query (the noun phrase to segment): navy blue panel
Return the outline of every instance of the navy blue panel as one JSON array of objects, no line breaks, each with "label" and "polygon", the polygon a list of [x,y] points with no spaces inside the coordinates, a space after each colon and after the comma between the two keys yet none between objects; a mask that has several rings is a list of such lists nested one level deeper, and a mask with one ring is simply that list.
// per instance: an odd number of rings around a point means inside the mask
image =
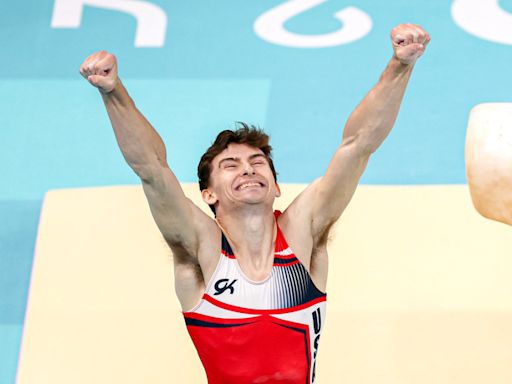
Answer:
[{"label": "navy blue panel", "polygon": [[234,253],[224,233],[222,233],[222,249],[226,254],[235,256],[234,255]]},{"label": "navy blue panel", "polygon": [[320,291],[315,285],[311,279],[309,277],[308,286],[306,291],[306,295],[304,299],[305,303],[315,299],[326,296],[326,294]]},{"label": "navy blue panel", "polygon": [[293,262],[297,260],[297,258],[290,258],[286,259],[284,258],[274,257],[274,264],[287,264]]},{"label": "navy blue panel", "polygon": [[254,323],[255,322],[250,322],[235,324],[225,324],[210,322],[205,321],[191,318],[186,318],[185,316],[185,322],[187,326],[196,326],[214,328],[226,328],[242,326],[247,325]]}]

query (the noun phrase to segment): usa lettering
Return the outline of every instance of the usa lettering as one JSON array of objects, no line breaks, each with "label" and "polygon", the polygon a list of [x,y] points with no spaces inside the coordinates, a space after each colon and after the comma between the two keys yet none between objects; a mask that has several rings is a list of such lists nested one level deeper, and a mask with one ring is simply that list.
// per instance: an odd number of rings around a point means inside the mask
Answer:
[{"label": "usa lettering", "polygon": [[313,358],[312,380],[312,384],[315,380],[316,370],[316,360],[318,349],[320,337],[321,325],[321,315],[320,308],[318,308],[312,313],[314,329],[315,337],[314,341]]}]

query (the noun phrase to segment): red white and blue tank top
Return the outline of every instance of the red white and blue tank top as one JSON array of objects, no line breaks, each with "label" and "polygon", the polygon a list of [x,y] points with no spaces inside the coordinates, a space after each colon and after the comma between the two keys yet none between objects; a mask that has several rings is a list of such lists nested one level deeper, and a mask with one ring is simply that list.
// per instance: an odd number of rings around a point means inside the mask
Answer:
[{"label": "red white and blue tank top", "polygon": [[[209,384],[287,383],[292,384],[310,384],[315,382],[315,366],[319,340],[325,318],[326,295],[315,287],[308,272],[289,247],[278,225],[272,271],[265,280],[257,282],[250,280],[242,271],[226,238],[223,233],[221,255],[216,269],[199,304],[184,314],[186,325],[206,372]],[[281,212],[275,211],[276,221]]]}]

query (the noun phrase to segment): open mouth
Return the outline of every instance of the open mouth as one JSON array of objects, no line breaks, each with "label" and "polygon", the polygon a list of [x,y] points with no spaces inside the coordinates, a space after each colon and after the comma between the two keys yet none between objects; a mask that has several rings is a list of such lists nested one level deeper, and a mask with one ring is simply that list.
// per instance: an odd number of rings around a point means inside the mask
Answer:
[{"label": "open mouth", "polygon": [[236,190],[244,190],[250,188],[259,188],[264,186],[263,183],[252,181],[251,182],[247,182],[240,184],[237,188],[236,186]]}]

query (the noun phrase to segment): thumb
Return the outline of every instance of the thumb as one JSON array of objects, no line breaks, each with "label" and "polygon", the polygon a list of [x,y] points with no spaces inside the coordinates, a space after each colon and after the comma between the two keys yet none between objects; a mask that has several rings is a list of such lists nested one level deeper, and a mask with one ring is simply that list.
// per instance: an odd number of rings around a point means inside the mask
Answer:
[{"label": "thumb", "polygon": [[412,43],[403,47],[403,52],[405,52],[407,54],[414,54],[419,52],[423,52],[425,49],[425,48],[424,44],[418,43]]},{"label": "thumb", "polygon": [[96,75],[91,75],[87,77],[87,80],[93,85],[97,87],[99,87],[102,85],[103,85],[104,76]]},{"label": "thumb", "polygon": [[104,91],[109,92],[111,87],[109,79],[105,76],[99,75],[91,75],[87,77],[87,80],[94,86]]},{"label": "thumb", "polygon": [[414,62],[423,54],[425,50],[425,45],[418,43],[413,43],[406,46],[397,48],[395,53],[398,59],[404,63],[410,64]]}]

